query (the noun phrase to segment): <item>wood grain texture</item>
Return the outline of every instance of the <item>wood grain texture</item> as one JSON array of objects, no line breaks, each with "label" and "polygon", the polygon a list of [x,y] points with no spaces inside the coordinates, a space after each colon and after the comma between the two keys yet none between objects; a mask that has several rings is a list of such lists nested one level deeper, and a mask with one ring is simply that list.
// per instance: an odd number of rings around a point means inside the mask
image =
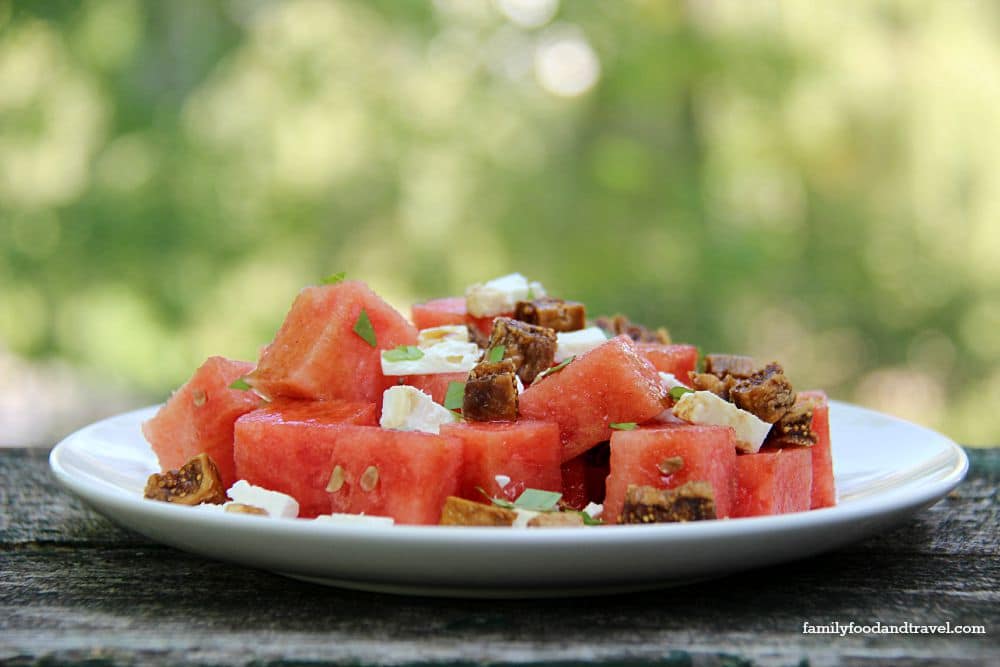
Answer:
[{"label": "wood grain texture", "polygon": [[[456,664],[576,664],[590,660],[622,665],[743,665],[1000,664],[1000,543],[998,493],[1000,450],[969,450],[973,465],[968,479],[952,495],[893,532],[826,555],[684,588],[600,598],[535,601],[475,601],[396,597],[320,587],[179,552],[113,526],[60,488],[48,471],[45,452],[34,450],[0,450],[0,662],[7,664],[418,664],[430,662]],[[801,634],[802,623],[855,622],[985,624],[986,636],[830,636]]]}]

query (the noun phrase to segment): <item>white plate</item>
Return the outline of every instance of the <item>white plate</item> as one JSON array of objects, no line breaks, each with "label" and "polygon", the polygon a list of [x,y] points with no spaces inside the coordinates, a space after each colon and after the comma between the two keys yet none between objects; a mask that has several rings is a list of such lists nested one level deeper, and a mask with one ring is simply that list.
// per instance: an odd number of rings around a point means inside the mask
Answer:
[{"label": "white plate", "polygon": [[142,499],[146,477],[157,469],[156,460],[138,427],[158,409],[153,407],[102,420],[75,433],[53,448],[49,463],[60,481],[109,518],[155,540],[186,551],[325,584],[393,593],[482,597],[534,597],[618,592],[673,585],[809,556],[885,530],[941,498],[964,478],[969,461],[959,446],[938,433],[868,410],[832,401],[831,420],[835,474],[840,502],[836,507],[779,516],[660,525],[516,530],[510,529],[423,526],[356,527],[293,519],[272,519],[178,506]]}]

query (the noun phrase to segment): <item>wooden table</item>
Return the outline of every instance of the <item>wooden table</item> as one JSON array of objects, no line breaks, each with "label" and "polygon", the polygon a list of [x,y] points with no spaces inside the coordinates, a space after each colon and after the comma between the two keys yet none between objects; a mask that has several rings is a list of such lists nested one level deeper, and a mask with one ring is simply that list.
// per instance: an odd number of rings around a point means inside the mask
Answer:
[{"label": "wooden table", "polygon": [[[622,665],[763,665],[896,664],[1000,665],[1000,548],[998,500],[1000,450],[969,450],[972,466],[967,480],[946,499],[893,532],[823,556],[688,587],[611,597],[538,601],[478,601],[396,597],[320,587],[179,552],[112,525],[61,488],[48,470],[45,450],[0,449],[0,574],[0,664],[299,664],[320,662],[361,664],[482,663],[574,664],[591,661]],[[839,636],[802,634],[803,623],[822,624],[837,622],[985,625],[986,635],[932,635]]]}]

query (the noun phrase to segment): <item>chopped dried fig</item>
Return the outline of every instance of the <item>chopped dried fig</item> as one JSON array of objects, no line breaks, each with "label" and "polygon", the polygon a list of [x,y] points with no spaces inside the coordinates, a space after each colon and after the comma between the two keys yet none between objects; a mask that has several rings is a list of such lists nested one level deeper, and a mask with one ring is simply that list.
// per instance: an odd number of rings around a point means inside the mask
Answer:
[{"label": "chopped dried fig", "polygon": [[753,374],[758,368],[756,361],[751,357],[747,356],[723,354],[707,354],[705,358],[705,372],[716,376],[721,379],[727,375],[731,375],[737,378],[745,378]]},{"label": "chopped dried fig", "polygon": [[686,483],[673,489],[659,489],[655,487],[629,485],[619,521],[622,524],[638,524],[697,521],[717,518],[714,500],[714,489],[710,483],[702,481],[695,481]]},{"label": "chopped dried fig", "polygon": [[573,527],[585,525],[583,517],[577,512],[543,512],[532,518],[526,524],[528,528],[551,527]]},{"label": "chopped dried fig", "polygon": [[211,504],[224,504],[227,500],[225,490],[218,470],[215,464],[207,454],[201,453],[190,460],[178,470],[173,470],[161,473],[155,473],[149,477],[145,489],[144,498],[186,505]]},{"label": "chopped dried fig", "polygon": [[737,407],[752,413],[765,422],[775,424],[794,405],[796,396],[791,384],[785,375],[781,366],[773,362],[744,379],[738,379],[729,390],[729,398]]},{"label": "chopped dried fig", "polygon": [[817,442],[817,434],[812,430],[813,408],[812,402],[807,400],[800,400],[775,423],[769,434],[766,444],[775,447],[812,446]]},{"label": "chopped dried fig", "polygon": [[537,326],[549,328],[557,332],[569,332],[584,329],[586,320],[585,308],[582,303],[552,298],[542,298],[529,301],[518,301],[515,307],[514,319]]},{"label": "chopped dried fig", "polygon": [[518,400],[517,377],[514,371],[514,362],[508,358],[497,362],[481,362],[471,371],[465,387],[462,409],[462,417],[469,421],[516,421],[518,414]]},{"label": "chopped dried fig", "polygon": [[515,511],[495,506],[451,496],[445,500],[439,525],[468,526],[512,526],[517,516]]},{"label": "chopped dried fig", "polygon": [[252,515],[268,516],[268,512],[262,508],[251,505],[240,503],[227,503],[224,508],[225,512],[238,513]]},{"label": "chopped dried fig", "polygon": [[503,358],[513,360],[517,374],[525,386],[530,385],[537,375],[553,365],[557,343],[557,336],[553,329],[534,325],[508,318],[495,318],[489,345],[489,349],[504,348]]},{"label": "chopped dried fig", "polygon": [[610,317],[599,317],[592,323],[614,337],[624,334],[636,342],[648,342],[670,344],[672,341],[668,330],[662,327],[652,330],[642,325],[631,322],[625,315],[617,314]]}]

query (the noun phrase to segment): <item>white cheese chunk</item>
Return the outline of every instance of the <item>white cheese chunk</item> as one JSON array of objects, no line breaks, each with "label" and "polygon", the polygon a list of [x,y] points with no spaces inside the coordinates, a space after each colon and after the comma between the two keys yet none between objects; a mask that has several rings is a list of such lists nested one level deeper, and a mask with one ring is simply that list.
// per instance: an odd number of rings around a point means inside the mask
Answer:
[{"label": "white cheese chunk", "polygon": [[445,341],[454,341],[464,343],[470,342],[468,328],[464,325],[446,325],[442,326],[419,330],[417,342],[419,348],[427,348]]},{"label": "white cheese chunk", "polygon": [[603,514],[604,508],[603,504],[599,504],[591,502],[589,502],[587,506],[584,507],[582,511],[587,514],[593,519],[597,519]]},{"label": "white cheese chunk", "polygon": [[555,361],[559,363],[573,356],[580,356],[605,343],[608,339],[603,330],[598,327],[589,327],[578,331],[568,332],[557,332],[557,348],[555,354]]},{"label": "white cheese chunk", "polygon": [[421,350],[422,354],[421,358],[413,360],[392,361],[386,358],[387,351],[383,351],[381,355],[381,367],[383,375],[390,376],[400,376],[422,374],[455,373],[468,373],[478,362],[482,355],[482,350],[474,343],[451,340],[444,340]]},{"label": "white cheese chunk", "polygon": [[287,518],[294,518],[298,516],[299,508],[298,502],[289,495],[249,484],[244,480],[239,480],[227,491],[227,495],[235,503],[253,506],[263,509],[270,517]]},{"label": "white cheese chunk", "polygon": [[515,375],[515,379],[516,387],[518,394],[522,394],[525,389],[520,377]]},{"label": "white cheese chunk", "polygon": [[466,289],[466,311],[471,315],[477,317],[495,316],[513,311],[517,301],[521,301],[547,296],[542,284],[535,282],[529,282],[522,274],[514,273],[482,283],[473,284]]},{"label": "white cheese chunk", "polygon": [[401,385],[388,388],[383,395],[383,404],[380,422],[381,428],[409,431],[419,431],[438,434],[441,424],[456,422],[455,414],[434,401],[429,395],[412,386]]},{"label": "white cheese chunk", "polygon": [[511,482],[511,478],[506,475],[496,475],[495,480],[501,490],[507,486]]},{"label": "white cheese chunk", "polygon": [[517,508],[514,508],[514,512],[516,513],[516,517],[512,525],[513,528],[527,528],[530,521],[541,514],[541,512]]},{"label": "white cheese chunk", "polygon": [[674,415],[691,423],[707,425],[729,426],[734,429],[737,441],[737,448],[744,452],[753,453],[758,452],[772,425],[765,422],[749,412],[741,409],[708,391],[698,391],[684,394],[673,407]]},{"label": "white cheese chunk", "polygon": [[334,513],[335,514],[321,515],[316,516],[314,520],[339,525],[364,526],[374,527],[389,526],[394,525],[394,519],[390,517],[358,514]]}]

